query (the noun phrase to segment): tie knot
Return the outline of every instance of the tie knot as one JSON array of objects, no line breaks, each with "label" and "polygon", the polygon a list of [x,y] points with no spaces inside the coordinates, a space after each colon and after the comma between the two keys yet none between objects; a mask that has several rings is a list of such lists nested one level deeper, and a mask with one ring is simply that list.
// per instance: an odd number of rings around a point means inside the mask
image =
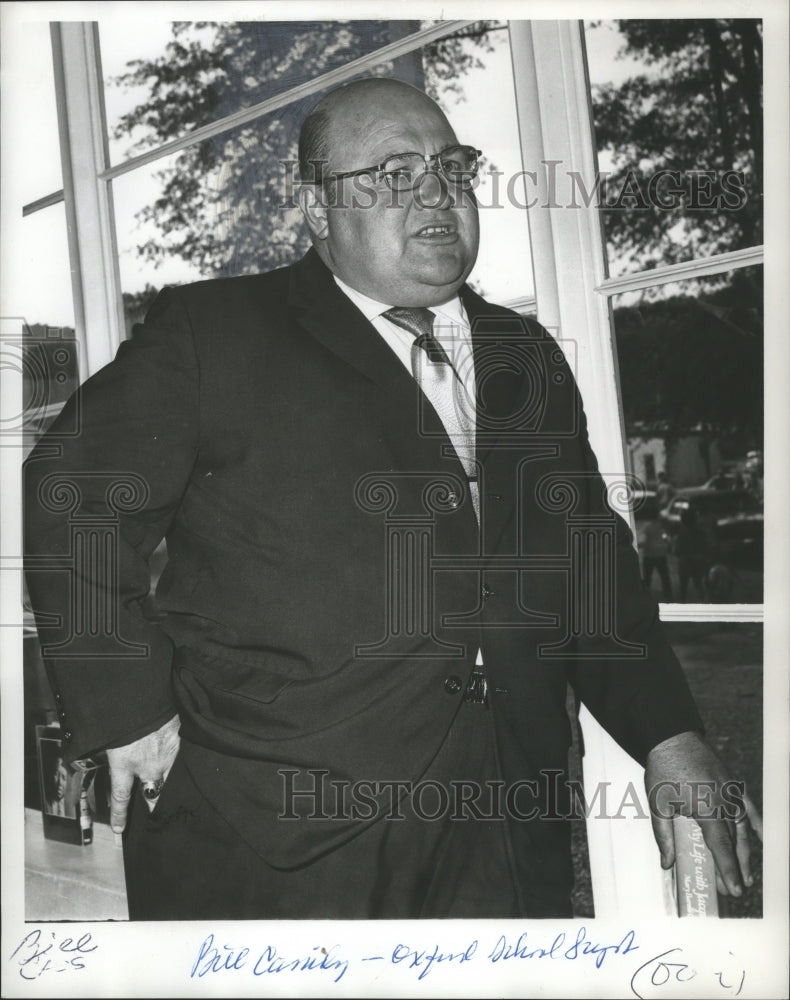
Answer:
[{"label": "tie knot", "polygon": [[426,307],[394,307],[386,311],[383,315],[397,325],[413,334],[416,337],[432,337],[434,313]]},{"label": "tie knot", "polygon": [[452,365],[445,350],[433,334],[433,321],[435,314],[426,307],[394,307],[386,311],[383,315],[415,337],[412,355],[412,369],[417,378],[416,370],[419,365],[415,359],[415,351],[424,351],[433,364],[441,364]]}]

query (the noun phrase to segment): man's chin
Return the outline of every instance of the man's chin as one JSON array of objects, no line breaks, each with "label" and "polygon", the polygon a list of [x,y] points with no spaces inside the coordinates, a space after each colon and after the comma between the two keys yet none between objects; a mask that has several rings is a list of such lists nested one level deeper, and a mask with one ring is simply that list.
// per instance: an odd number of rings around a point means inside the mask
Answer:
[{"label": "man's chin", "polygon": [[471,269],[466,261],[435,259],[424,263],[414,271],[414,280],[428,292],[434,292],[438,295],[445,295],[444,299],[438,298],[437,302],[443,301],[454,296],[463,284]]}]

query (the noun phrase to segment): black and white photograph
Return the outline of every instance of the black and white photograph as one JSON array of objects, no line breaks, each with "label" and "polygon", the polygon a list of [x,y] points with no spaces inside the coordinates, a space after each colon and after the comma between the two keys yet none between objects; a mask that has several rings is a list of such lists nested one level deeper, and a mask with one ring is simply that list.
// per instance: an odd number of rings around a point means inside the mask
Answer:
[{"label": "black and white photograph", "polygon": [[613,3],[375,4],[364,2],[15,3],[2,7],[0,365],[3,915],[3,996],[191,996],[787,997],[790,576],[788,508],[788,9],[776,0]]},{"label": "black and white photograph", "polygon": [[[79,793],[79,783],[74,781],[75,774],[66,763],[61,741],[40,734],[38,741],[38,749],[40,772],[40,785],[42,797],[42,811],[48,816],[55,816],[76,818]],[[75,788],[78,794],[75,799]]]}]

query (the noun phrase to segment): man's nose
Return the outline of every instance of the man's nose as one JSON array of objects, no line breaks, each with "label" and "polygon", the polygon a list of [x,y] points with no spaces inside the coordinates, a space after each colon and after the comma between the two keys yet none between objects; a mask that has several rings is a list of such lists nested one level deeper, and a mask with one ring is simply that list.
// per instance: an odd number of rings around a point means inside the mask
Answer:
[{"label": "man's nose", "polygon": [[446,180],[437,169],[428,169],[418,179],[415,185],[413,193],[416,204],[421,208],[428,208],[435,209],[453,207],[455,203],[455,199]]}]

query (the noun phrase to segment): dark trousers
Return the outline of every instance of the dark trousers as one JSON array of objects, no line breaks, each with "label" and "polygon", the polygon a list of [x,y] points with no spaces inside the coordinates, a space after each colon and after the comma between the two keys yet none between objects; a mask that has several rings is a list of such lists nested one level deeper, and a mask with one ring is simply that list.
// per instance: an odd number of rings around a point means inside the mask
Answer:
[{"label": "dark trousers", "polygon": [[[401,821],[381,818],[346,843],[302,868],[284,871],[272,868],[236,834],[198,791],[180,754],[171,772],[154,813],[150,814],[138,791],[125,840],[125,864],[130,918],[134,920],[183,919],[237,919],[510,918],[529,915],[516,883],[505,819],[452,818],[452,809],[433,820],[423,816],[434,813],[427,796],[418,806],[419,816],[404,798]],[[460,779],[484,783],[498,777],[491,713],[481,704],[462,704],[453,726],[424,779],[445,784]],[[558,901],[557,915],[570,915],[567,895]],[[283,836],[289,835],[284,821]]]}]

